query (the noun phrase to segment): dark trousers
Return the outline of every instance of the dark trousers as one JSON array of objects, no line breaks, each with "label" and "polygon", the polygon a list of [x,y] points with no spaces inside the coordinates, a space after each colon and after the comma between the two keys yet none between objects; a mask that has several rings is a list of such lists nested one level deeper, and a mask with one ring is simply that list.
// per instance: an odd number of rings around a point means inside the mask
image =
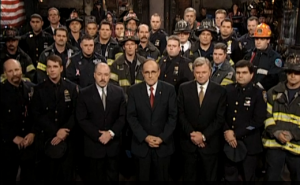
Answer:
[{"label": "dark trousers", "polygon": [[137,176],[139,181],[151,181],[149,180],[156,181],[168,181],[169,179],[169,170],[170,160],[170,156],[164,157],[159,157],[154,149],[149,149],[148,153],[145,158],[137,157],[136,160],[137,172]]},{"label": "dark trousers", "polygon": [[183,151],[184,162],[184,166],[183,181],[195,181],[193,182],[199,181],[203,181],[207,183],[215,181],[219,180],[218,179],[218,165],[219,155],[218,153],[214,154],[204,154],[200,151],[196,149],[196,152],[191,152],[193,153]]},{"label": "dark trousers", "polygon": [[243,181],[247,181],[245,182],[251,181],[255,181],[255,173],[257,165],[258,157],[258,155],[247,155],[245,159],[243,161],[236,163],[237,162],[233,162],[226,157],[224,167],[224,173],[225,179],[228,183],[226,184],[238,184],[238,181],[242,180],[239,177],[240,175],[243,179]]},{"label": "dark trousers", "polygon": [[290,184],[299,184],[300,178],[300,157],[299,155],[295,155],[289,152],[289,151],[278,149],[267,149],[266,154],[267,169],[266,176],[266,180],[269,181],[282,181],[282,174],[285,164],[286,164],[288,169],[290,173],[290,177],[291,181],[299,181],[297,182],[293,182]]},{"label": "dark trousers", "polygon": [[97,159],[93,158],[86,158],[87,162],[86,170],[85,170],[87,173],[86,178],[83,180],[88,181],[107,181],[114,182],[119,181],[118,159],[118,157],[111,157],[105,156],[107,157]]},{"label": "dark trousers", "polygon": [[20,182],[21,184],[29,182],[33,182],[35,180],[34,169],[35,165],[34,161],[35,157],[34,148],[33,146],[29,146],[28,148],[19,150],[17,145],[12,143],[10,144],[6,144],[2,143],[0,149],[0,185],[15,185],[19,168],[19,166],[21,170],[20,177]]}]

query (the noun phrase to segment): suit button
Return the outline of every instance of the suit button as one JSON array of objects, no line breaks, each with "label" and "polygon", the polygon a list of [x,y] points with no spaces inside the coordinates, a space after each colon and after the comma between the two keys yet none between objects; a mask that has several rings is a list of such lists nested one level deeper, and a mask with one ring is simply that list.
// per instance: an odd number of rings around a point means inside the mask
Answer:
[{"label": "suit button", "polygon": [[23,131],[26,129],[22,128],[22,132]]},{"label": "suit button", "polygon": [[55,123],[56,122],[59,120],[55,119]]},{"label": "suit button", "polygon": [[55,114],[57,114],[57,111],[55,111]]},{"label": "suit button", "polygon": [[38,48],[36,48],[36,51],[38,51]]},{"label": "suit button", "polygon": [[236,102],[236,105],[238,105],[238,102]]},{"label": "suit button", "polygon": [[234,129],[234,126],[232,126],[232,129]]},{"label": "suit button", "polygon": [[8,110],[9,114],[11,111],[12,110]]},{"label": "suit button", "polygon": [[165,76],[166,77],[167,77],[166,73]]},{"label": "suit button", "polygon": [[233,117],[233,121],[237,120],[235,119],[237,118]]},{"label": "suit button", "polygon": [[22,122],[25,123],[24,119]]},{"label": "suit button", "polygon": [[174,82],[176,82],[176,79],[174,79]]},{"label": "suit button", "polygon": [[233,111],[236,113],[237,113],[237,110]]},{"label": "suit button", "polygon": [[24,112],[22,112],[22,115],[24,115]]}]

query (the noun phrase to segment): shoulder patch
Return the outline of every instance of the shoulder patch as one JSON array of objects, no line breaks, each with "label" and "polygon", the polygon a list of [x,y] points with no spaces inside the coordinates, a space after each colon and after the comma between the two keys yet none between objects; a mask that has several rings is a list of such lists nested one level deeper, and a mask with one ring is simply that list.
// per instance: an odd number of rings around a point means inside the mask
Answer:
[{"label": "shoulder patch", "polygon": [[282,60],[279,58],[278,57],[275,61],[275,65],[278,67],[282,67]]},{"label": "shoulder patch", "polygon": [[265,102],[267,102],[267,92],[266,91],[262,91],[263,99],[264,97]]},{"label": "shoulder patch", "polygon": [[226,77],[228,79],[232,79],[233,73],[234,72],[229,72]]}]

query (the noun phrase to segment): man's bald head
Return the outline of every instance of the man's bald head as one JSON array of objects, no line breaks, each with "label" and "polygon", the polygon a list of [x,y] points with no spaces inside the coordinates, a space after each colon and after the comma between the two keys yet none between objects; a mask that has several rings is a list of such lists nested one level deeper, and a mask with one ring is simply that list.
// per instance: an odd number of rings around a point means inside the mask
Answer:
[{"label": "man's bald head", "polygon": [[8,60],[4,62],[3,66],[5,77],[7,78],[8,82],[15,86],[19,86],[20,82],[21,84],[22,76],[22,70],[20,62],[14,59],[8,59]]}]

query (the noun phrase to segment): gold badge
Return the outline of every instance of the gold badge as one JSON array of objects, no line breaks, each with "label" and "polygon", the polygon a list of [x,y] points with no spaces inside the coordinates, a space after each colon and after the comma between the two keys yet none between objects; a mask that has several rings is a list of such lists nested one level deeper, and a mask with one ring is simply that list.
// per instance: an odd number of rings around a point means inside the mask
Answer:
[{"label": "gold badge", "polygon": [[70,102],[71,100],[70,94],[68,90],[64,90],[65,103],[66,102]]}]

